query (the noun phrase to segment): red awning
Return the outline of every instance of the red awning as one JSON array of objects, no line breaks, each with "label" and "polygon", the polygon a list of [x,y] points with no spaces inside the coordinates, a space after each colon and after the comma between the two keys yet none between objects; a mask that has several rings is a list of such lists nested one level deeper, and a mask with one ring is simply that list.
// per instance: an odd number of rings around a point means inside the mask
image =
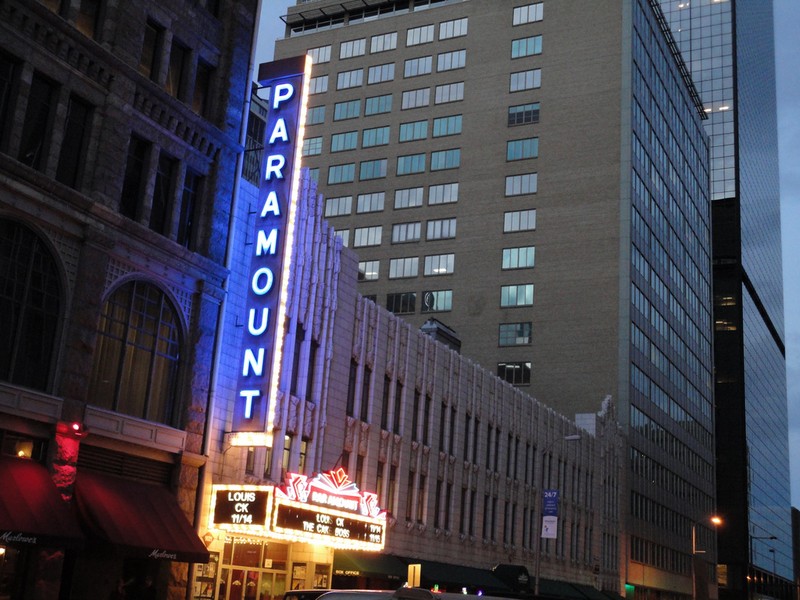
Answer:
[{"label": "red awning", "polygon": [[18,546],[45,546],[59,548],[69,548],[78,547],[83,544],[83,535],[68,505],[62,498],[46,468],[33,460],[4,456],[0,456],[0,543]]},{"label": "red awning", "polygon": [[81,522],[88,536],[146,558],[165,559],[183,562],[207,562],[209,553],[179,506],[174,495],[165,487],[137,482],[87,471],[78,470],[75,489],[75,504]]}]

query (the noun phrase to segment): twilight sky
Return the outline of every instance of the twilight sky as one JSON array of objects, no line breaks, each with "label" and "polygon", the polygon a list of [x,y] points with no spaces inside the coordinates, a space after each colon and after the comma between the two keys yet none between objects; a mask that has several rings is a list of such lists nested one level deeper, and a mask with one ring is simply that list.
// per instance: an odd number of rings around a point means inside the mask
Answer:
[{"label": "twilight sky", "polygon": [[[785,306],[785,334],[789,403],[789,435],[792,489],[792,504],[800,508],[800,124],[800,49],[797,42],[797,33],[800,29],[800,4],[795,0],[773,0],[775,17],[777,93],[778,97],[778,121],[780,156],[784,290]],[[271,61],[275,39],[283,37],[284,27],[279,17],[286,14],[288,6],[296,5],[294,0],[262,0],[262,13],[256,49],[257,63]]]}]

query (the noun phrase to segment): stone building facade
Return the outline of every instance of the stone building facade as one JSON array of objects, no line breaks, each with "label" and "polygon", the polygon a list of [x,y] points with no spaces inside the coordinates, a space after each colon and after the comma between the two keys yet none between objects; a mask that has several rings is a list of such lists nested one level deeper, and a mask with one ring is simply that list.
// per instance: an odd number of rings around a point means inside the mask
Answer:
[{"label": "stone building facade", "polygon": [[[98,526],[89,536],[58,528],[46,511],[34,517],[27,532],[17,532],[27,523],[17,511],[0,528],[9,532],[3,558],[2,594],[20,597],[106,597],[121,577],[130,593],[151,575],[162,598],[186,596],[189,560],[208,556],[193,527],[206,451],[204,444],[220,309],[227,281],[226,241],[242,141],[242,107],[249,98],[249,66],[256,5],[250,0],[172,0],[153,2],[11,0],[0,5],[0,326],[0,438],[3,454],[29,458],[29,473],[9,487],[5,477],[23,463],[14,462],[3,471],[4,494],[30,493],[32,511],[51,489],[26,489],[38,465],[45,465],[57,483],[58,493]],[[113,521],[147,499],[157,501],[166,524]],[[162,547],[158,529],[189,537],[174,547]]]}]

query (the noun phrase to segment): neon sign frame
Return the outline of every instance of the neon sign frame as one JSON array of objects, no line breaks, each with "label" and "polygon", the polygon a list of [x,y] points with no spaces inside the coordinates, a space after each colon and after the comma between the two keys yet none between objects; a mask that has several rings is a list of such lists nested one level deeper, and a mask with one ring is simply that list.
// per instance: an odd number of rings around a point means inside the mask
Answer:
[{"label": "neon sign frame", "polygon": [[271,89],[265,134],[258,205],[255,214],[251,243],[245,247],[250,254],[243,337],[240,350],[239,373],[234,401],[230,442],[234,446],[271,446],[282,354],[283,334],[286,318],[286,305],[296,224],[296,207],[299,194],[301,161],[311,65],[311,57],[301,56],[260,64],[258,84]]}]

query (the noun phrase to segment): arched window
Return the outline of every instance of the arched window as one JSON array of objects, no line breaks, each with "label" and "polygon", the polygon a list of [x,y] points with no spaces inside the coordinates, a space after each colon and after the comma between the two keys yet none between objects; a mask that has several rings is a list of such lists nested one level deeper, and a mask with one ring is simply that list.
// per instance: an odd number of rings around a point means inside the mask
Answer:
[{"label": "arched window", "polygon": [[91,404],[151,421],[179,427],[180,418],[177,399],[181,342],[181,334],[177,313],[167,296],[154,285],[139,280],[126,283],[112,293],[103,305],[88,400]]},{"label": "arched window", "polygon": [[62,287],[55,259],[42,240],[29,228],[15,221],[0,218],[0,380],[43,391],[49,391],[59,331],[62,296]]}]

